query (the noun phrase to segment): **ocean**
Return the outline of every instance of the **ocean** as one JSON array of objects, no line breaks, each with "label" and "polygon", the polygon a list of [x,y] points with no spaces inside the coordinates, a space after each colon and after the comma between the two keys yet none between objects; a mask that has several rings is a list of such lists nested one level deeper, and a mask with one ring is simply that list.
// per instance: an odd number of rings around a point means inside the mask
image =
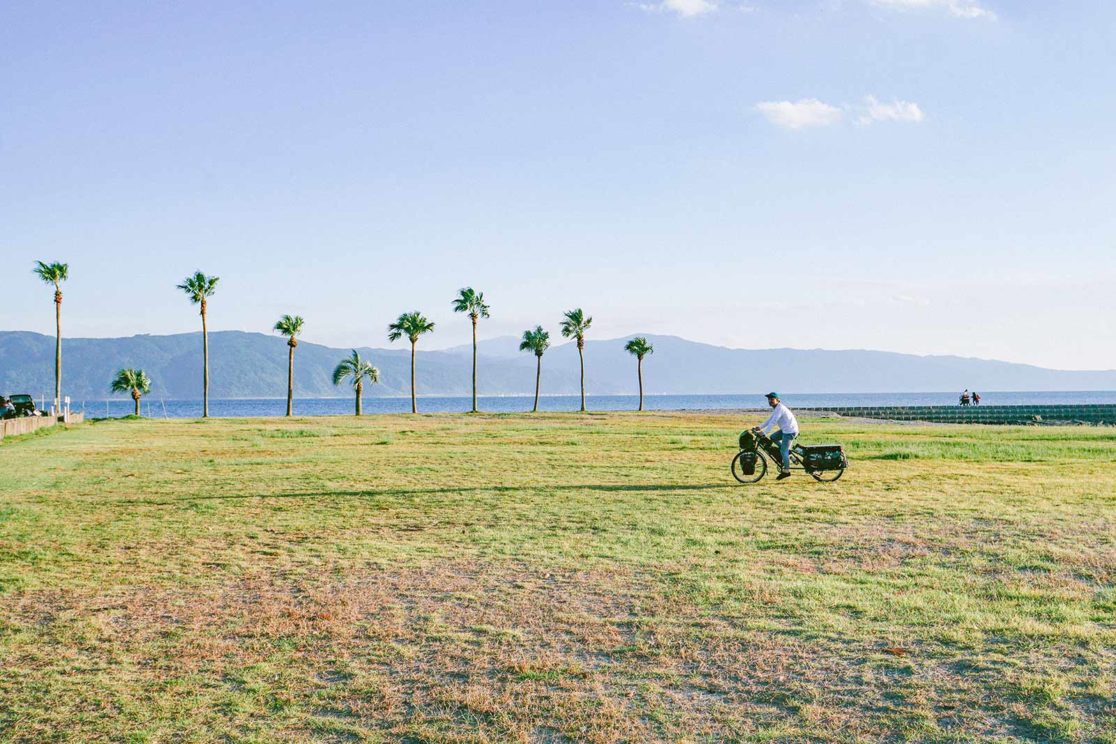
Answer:
[{"label": "ocean", "polygon": [[[958,392],[904,393],[798,394],[784,391],[784,401],[791,407],[900,406],[957,405]],[[646,410],[723,410],[756,409],[765,407],[764,393],[727,395],[647,395],[644,401]],[[983,405],[1116,404],[1116,391],[981,392]],[[269,399],[210,399],[210,415],[218,417],[257,417],[282,416],[285,412],[285,398]],[[192,418],[201,416],[202,400],[166,400],[149,395],[142,400],[142,415],[153,418]],[[295,398],[294,413],[298,416],[342,415],[354,413],[354,398]],[[127,416],[133,413],[134,405],[129,398],[92,401],[73,401],[72,408],[94,418]],[[478,404],[483,412],[508,413],[531,411],[532,396],[480,396]],[[471,399],[467,396],[431,396],[419,398],[419,411],[426,413],[464,412],[470,409]],[[410,412],[410,398],[364,397],[364,415]],[[597,411],[635,410],[639,396],[630,395],[588,396],[587,408]],[[540,397],[540,411],[576,411],[580,405],[578,395]]]}]

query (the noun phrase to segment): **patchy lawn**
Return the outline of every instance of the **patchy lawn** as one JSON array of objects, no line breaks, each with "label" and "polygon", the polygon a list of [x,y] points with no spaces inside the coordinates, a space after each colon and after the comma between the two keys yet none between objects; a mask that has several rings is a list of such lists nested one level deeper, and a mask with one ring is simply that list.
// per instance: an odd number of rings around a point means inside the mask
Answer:
[{"label": "patchy lawn", "polygon": [[841,482],[822,486],[800,474],[787,482],[737,486],[728,471],[737,431],[753,422],[722,414],[453,416],[110,422],[0,443],[0,740],[17,742],[390,741],[430,742],[701,741],[1116,741],[1116,430],[1086,428],[899,426],[805,419],[804,442],[844,441],[853,465]]}]

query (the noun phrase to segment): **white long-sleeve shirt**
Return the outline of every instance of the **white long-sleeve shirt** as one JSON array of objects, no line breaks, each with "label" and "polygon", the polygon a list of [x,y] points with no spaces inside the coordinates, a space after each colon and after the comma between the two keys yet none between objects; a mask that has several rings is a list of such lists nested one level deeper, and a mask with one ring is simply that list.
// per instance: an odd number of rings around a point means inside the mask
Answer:
[{"label": "white long-sleeve shirt", "polygon": [[776,406],[766,421],[759,427],[766,435],[776,428],[785,433],[796,435],[799,433],[799,426],[796,418],[789,408],[780,402]]}]

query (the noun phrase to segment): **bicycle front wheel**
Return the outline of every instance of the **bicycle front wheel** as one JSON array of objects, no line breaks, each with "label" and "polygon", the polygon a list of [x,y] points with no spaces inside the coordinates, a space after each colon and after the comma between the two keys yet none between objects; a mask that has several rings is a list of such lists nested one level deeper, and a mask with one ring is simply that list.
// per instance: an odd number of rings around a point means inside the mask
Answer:
[{"label": "bicycle front wheel", "polygon": [[757,482],[765,476],[767,471],[767,460],[762,453],[757,452],[757,456],[756,460],[754,473],[750,475],[744,473],[741,463],[741,456],[746,453],[741,451],[733,459],[731,465],[731,470],[734,477],[737,481],[743,484],[749,484]]}]

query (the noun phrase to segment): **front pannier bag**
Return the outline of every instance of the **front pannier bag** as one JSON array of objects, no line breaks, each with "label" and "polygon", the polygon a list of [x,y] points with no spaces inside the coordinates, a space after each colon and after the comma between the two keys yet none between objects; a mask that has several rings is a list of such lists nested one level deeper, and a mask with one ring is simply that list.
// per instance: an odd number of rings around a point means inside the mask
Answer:
[{"label": "front pannier bag", "polygon": [[741,450],[748,452],[754,452],[757,448],[757,442],[755,434],[750,430],[746,430],[741,433],[739,437],[739,446]]},{"label": "front pannier bag", "polygon": [[837,470],[847,467],[847,459],[840,444],[828,444],[826,445],[804,446],[802,456],[803,465],[808,472],[815,471]]},{"label": "front pannier bag", "polygon": [[739,458],[741,470],[744,475],[750,476],[755,474],[758,455],[755,451],[750,452],[743,452]]}]

